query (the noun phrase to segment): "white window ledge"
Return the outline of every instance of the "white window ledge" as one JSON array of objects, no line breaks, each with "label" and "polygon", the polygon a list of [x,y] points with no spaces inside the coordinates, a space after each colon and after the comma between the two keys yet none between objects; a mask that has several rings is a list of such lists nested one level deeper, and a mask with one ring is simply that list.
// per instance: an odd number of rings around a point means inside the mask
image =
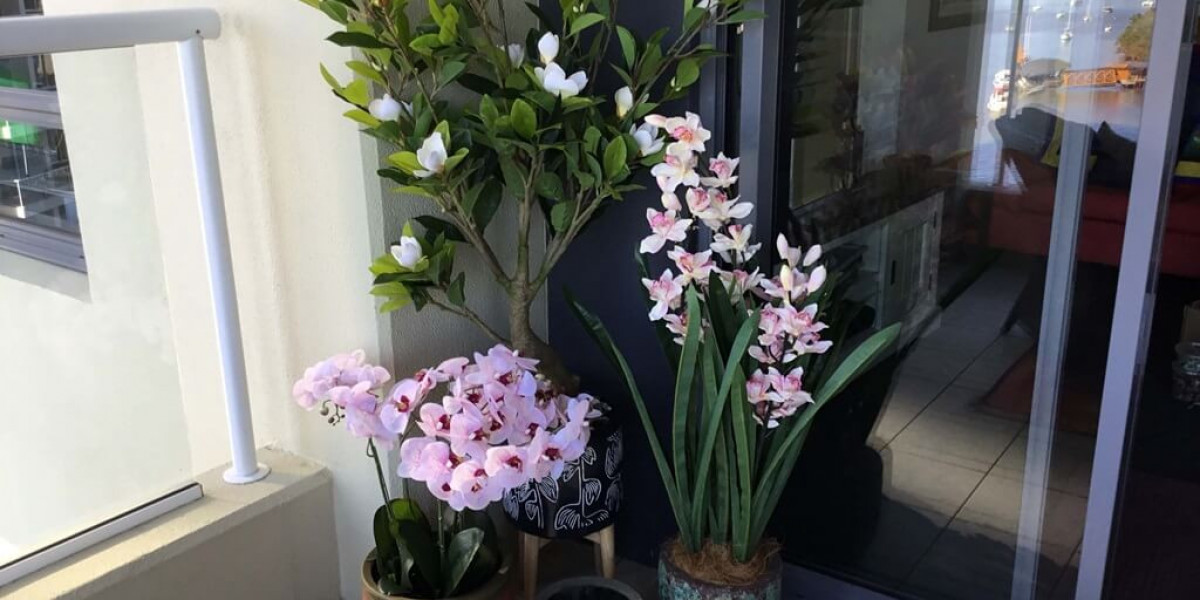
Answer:
[{"label": "white window ledge", "polygon": [[[204,498],[68,558],[59,563],[0,588],[0,598],[131,598],[135,590],[158,589],[162,597],[180,598],[303,597],[337,597],[336,545],[333,541],[332,482],[329,472],[319,464],[273,449],[260,450],[258,458],[272,469],[266,480],[248,485],[231,485],[222,480],[223,467],[196,477],[204,492]],[[259,594],[255,596],[228,595],[222,587]],[[296,589],[277,587],[303,585],[304,593],[295,596]],[[259,581],[273,576],[286,582]],[[270,561],[279,561],[280,569],[271,569]],[[275,585],[274,594],[263,588]],[[246,564],[247,553],[255,560]]]}]

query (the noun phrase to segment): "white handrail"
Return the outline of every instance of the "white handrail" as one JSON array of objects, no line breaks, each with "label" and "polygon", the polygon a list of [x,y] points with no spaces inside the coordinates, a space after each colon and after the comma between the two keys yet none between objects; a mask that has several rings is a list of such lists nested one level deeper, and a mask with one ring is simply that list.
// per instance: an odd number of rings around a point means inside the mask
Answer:
[{"label": "white handrail", "polygon": [[0,20],[0,58],[15,56],[119,48],[155,43],[178,42],[197,36],[206,39],[215,39],[220,36],[221,26],[219,17],[214,9],[186,8],[143,11],[49,16],[6,17]]},{"label": "white handrail", "polygon": [[203,40],[220,36],[220,20],[216,10],[193,8],[78,15],[17,17],[0,19],[0,57],[107,49],[168,42],[178,42],[185,105],[193,163],[195,169],[208,274],[212,293],[232,452],[232,466],[223,474],[226,481],[237,485],[257,481],[269,474],[269,469],[256,461],[256,456],[237,303],[204,53]]}]

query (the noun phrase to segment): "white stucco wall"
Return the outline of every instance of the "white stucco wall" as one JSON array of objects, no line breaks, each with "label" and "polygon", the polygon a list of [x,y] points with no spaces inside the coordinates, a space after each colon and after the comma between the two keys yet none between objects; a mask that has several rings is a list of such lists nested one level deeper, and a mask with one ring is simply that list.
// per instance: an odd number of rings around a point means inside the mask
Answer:
[{"label": "white stucco wall", "polygon": [[[403,372],[482,345],[485,339],[465,324],[433,311],[390,318],[377,316],[366,266],[397,235],[402,219],[426,209],[419,201],[384,196],[375,174],[379,149],[339,115],[345,110],[319,77],[318,64],[323,62],[342,79],[348,76],[342,64],[351,53],[323,41],[336,24],[296,0],[195,0],[188,6],[212,6],[222,14],[223,35],[206,46],[257,440],[260,445],[271,443],[326,464],[334,475],[334,507],[343,598],[357,597],[357,569],[371,544],[370,515],[380,501],[372,467],[361,442],[295,407],[290,400],[290,386],[306,365],[335,352],[358,348]],[[187,148],[175,48],[168,46],[137,48],[131,72],[102,77],[113,90],[130,90],[140,102],[149,191],[162,250],[170,339],[184,425],[174,424],[176,442],[185,443],[194,473],[228,461],[229,453],[195,195]],[[167,8],[180,5],[172,0],[46,0],[47,14]],[[488,285],[468,286],[472,303],[489,315],[500,316],[498,291]],[[82,225],[87,250],[121,242],[97,228],[85,213]],[[106,119],[99,107],[63,98],[64,118]],[[124,136],[115,136],[99,159],[125,164]],[[67,325],[48,324],[39,332],[48,337],[69,336]],[[77,188],[81,215],[91,198],[91,189]],[[59,71],[64,95],[69,95],[69,69]],[[100,406],[117,399],[102,397],[88,400]],[[11,299],[0,289],[0,306]],[[7,284],[0,269],[0,286]]]}]

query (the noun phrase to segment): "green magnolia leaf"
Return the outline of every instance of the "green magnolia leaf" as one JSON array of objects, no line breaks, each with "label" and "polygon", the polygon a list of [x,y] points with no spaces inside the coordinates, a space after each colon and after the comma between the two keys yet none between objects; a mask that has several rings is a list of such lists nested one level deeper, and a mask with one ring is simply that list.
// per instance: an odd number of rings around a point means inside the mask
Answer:
[{"label": "green magnolia leaf", "polygon": [[356,108],[348,111],[342,115],[348,118],[366,126],[372,128],[379,126],[381,122],[364,110]]},{"label": "green magnolia leaf", "polygon": [[596,13],[585,13],[572,20],[569,35],[572,36],[577,35],[588,28],[606,20],[606,16]]},{"label": "green magnolia leaf", "polygon": [[466,238],[458,228],[457,226],[449,222],[430,215],[419,216],[414,219],[423,226],[427,231],[435,236],[440,235],[445,237],[445,239],[457,242],[465,242]]},{"label": "green magnolia leaf", "polygon": [[485,94],[480,98],[479,114],[485,126],[492,129],[496,120],[500,115],[498,108],[494,100],[491,96]]},{"label": "green magnolia leaf", "polygon": [[562,202],[554,205],[551,211],[551,223],[555,233],[561,233],[567,230],[571,225],[576,209],[577,204],[573,201],[569,202]]},{"label": "green magnolia leaf", "polygon": [[604,155],[604,172],[610,180],[618,178],[626,168],[627,150],[624,141],[618,138],[609,143]]},{"label": "green magnolia leaf", "polygon": [[476,528],[471,528],[460,532],[451,539],[447,549],[447,556],[448,566],[445,572],[445,583],[444,588],[446,595],[454,595],[470,565],[475,558],[483,542],[485,534],[483,530]]},{"label": "green magnolia leaf", "polygon": [[390,274],[402,273],[406,271],[398,262],[392,254],[388,253],[376,258],[373,262],[369,270],[375,276]]},{"label": "green magnolia leaf", "polygon": [[673,81],[673,87],[677,89],[684,89],[696,82],[700,74],[700,70],[697,61],[689,59],[685,59],[678,64],[675,77]]},{"label": "green magnolia leaf", "polygon": [[343,31],[345,32],[336,32],[325,38],[329,41],[337,45],[345,47],[366,48],[387,48],[385,44],[372,35],[360,32]]},{"label": "green magnolia leaf", "polygon": [[511,123],[513,128],[518,134],[527,139],[533,139],[536,134],[538,125],[536,114],[533,109],[528,103],[521,99],[517,99],[513,103],[510,115]]},{"label": "green magnolia leaf", "polygon": [[633,34],[627,28],[618,25],[616,29],[622,50],[623,57],[627,66],[631,69],[635,66],[637,43]]},{"label": "green magnolia leaf", "polygon": [[459,77],[466,70],[466,63],[455,61],[451,61],[444,64],[441,70],[440,75],[443,85],[449,84]]},{"label": "green magnolia leaf", "polygon": [[393,189],[394,192],[419,196],[426,198],[433,198],[434,196],[430,191],[418,186],[412,185],[401,185]]},{"label": "green magnolia leaf", "polygon": [[738,12],[732,15],[723,21],[723,24],[736,24],[756,20],[760,20],[766,18],[767,14],[761,11],[745,9]]},{"label": "green magnolia leaf", "polygon": [[561,200],[564,195],[564,190],[562,182],[558,175],[552,172],[547,171],[540,174],[536,182],[536,190],[539,195],[552,200]]},{"label": "green magnolia leaf", "polygon": [[595,126],[590,126],[585,130],[583,138],[585,143],[585,149],[590,153],[595,153],[599,146],[599,142],[601,138],[601,133]]},{"label": "green magnolia leaf", "polygon": [[348,20],[348,13],[347,9],[344,5],[326,0],[321,0],[318,5],[318,8],[333,20],[342,24],[346,24]]},{"label": "green magnolia leaf", "polygon": [[490,179],[484,183],[470,209],[474,224],[481,233],[485,231],[500,206],[503,196],[503,185],[498,180]]},{"label": "green magnolia leaf", "polygon": [[402,309],[412,303],[412,298],[410,293],[406,289],[404,292],[399,294],[392,294],[387,296],[389,299],[380,305],[378,313],[382,314]]},{"label": "green magnolia leaf", "polygon": [[320,72],[323,78],[330,87],[336,92],[340,92],[342,88],[341,84],[332,75],[322,63],[320,66]]},{"label": "green magnolia leaf", "polygon": [[387,158],[388,162],[394,165],[404,171],[410,174],[423,168],[419,162],[415,153],[410,151],[402,151],[389,155]]},{"label": "green magnolia leaf", "polygon": [[454,280],[446,291],[447,298],[453,305],[461,307],[465,305],[464,286],[465,288],[465,273],[460,273]]},{"label": "green magnolia leaf", "polygon": [[347,101],[360,107],[366,107],[370,101],[369,84],[364,80],[360,79],[356,79],[340,90],[342,91],[338,94]]},{"label": "green magnolia leaf", "polygon": [[386,81],[383,76],[370,65],[362,61],[352,60],[345,63],[347,67],[360,76],[381,85],[386,85]]},{"label": "green magnolia leaf", "polygon": [[439,48],[443,45],[438,34],[423,34],[414,39],[409,43],[409,47],[413,50],[423,55],[432,56],[435,49]]}]

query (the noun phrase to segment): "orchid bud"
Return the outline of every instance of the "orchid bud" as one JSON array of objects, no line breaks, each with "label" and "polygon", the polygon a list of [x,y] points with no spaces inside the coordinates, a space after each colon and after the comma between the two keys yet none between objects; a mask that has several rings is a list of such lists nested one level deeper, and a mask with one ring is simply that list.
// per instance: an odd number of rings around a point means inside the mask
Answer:
[{"label": "orchid bud", "polygon": [[811,294],[817,291],[824,283],[827,277],[827,271],[823,265],[815,268],[809,276],[806,286],[806,292]]},{"label": "orchid bud", "polygon": [[616,105],[616,113],[619,118],[623,118],[633,106],[633,98],[631,89],[626,85],[615,92],[614,98]]},{"label": "orchid bud", "polygon": [[782,267],[780,274],[780,284],[783,289],[790,292],[794,286],[794,276],[792,268],[790,266],[786,265]]},{"label": "orchid bud", "polygon": [[803,260],[803,267],[809,267],[816,263],[820,258],[822,254],[821,245],[813,245],[806,253]]},{"label": "orchid bud", "polygon": [[545,65],[547,65],[554,61],[558,54],[559,50],[559,37],[547,31],[539,40],[537,45],[541,62]]}]

